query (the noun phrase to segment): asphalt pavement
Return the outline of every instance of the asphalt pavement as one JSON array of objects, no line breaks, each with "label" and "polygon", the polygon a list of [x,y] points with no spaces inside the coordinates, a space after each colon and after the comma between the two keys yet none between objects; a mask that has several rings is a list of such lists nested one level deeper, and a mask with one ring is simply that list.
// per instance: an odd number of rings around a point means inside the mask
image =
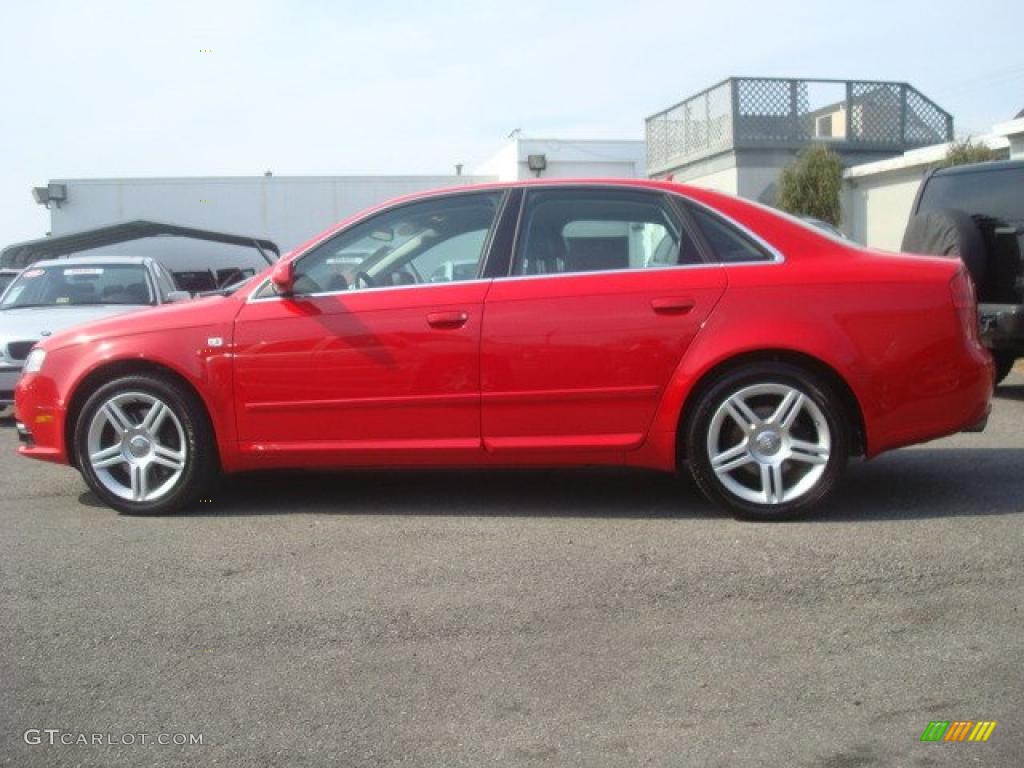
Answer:
[{"label": "asphalt pavement", "polygon": [[[0,426],[0,762],[12,766],[220,765],[227,766],[761,766],[1024,766],[1024,374],[1018,371],[998,393],[988,428],[852,464],[840,498],[814,520],[777,525],[740,523],[708,506],[689,481],[633,471],[266,473],[235,478],[191,514],[162,518],[125,518],[98,504],[74,470],[18,459],[11,425]],[[919,741],[930,721],[997,721],[986,743]]]}]

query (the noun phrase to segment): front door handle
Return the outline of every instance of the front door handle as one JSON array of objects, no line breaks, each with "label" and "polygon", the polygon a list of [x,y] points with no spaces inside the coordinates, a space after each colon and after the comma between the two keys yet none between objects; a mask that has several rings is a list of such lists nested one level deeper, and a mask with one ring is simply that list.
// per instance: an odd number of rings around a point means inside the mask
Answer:
[{"label": "front door handle", "polygon": [[693,300],[688,298],[668,297],[662,298],[655,298],[651,300],[651,306],[654,312],[659,314],[676,315],[683,315],[688,313],[694,308],[695,304]]},{"label": "front door handle", "polygon": [[463,327],[468,320],[469,316],[468,312],[464,311],[441,311],[437,312],[431,312],[426,315],[427,322],[430,326],[440,329],[455,329]]}]

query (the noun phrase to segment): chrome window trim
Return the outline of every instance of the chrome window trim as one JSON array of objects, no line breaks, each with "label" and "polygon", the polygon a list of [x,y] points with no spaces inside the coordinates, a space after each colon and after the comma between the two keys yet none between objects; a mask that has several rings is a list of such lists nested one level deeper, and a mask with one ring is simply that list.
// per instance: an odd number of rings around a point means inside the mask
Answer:
[{"label": "chrome window trim", "polygon": [[370,287],[355,290],[345,289],[335,291],[295,294],[288,296],[275,295],[256,298],[253,297],[271,281],[268,276],[260,284],[246,299],[246,303],[258,303],[272,301],[278,301],[286,299],[297,300],[347,295],[359,295],[371,292],[391,291],[442,287],[442,286],[465,285],[492,282],[496,278],[477,278],[470,280],[451,281],[438,283],[423,283],[407,285]]}]

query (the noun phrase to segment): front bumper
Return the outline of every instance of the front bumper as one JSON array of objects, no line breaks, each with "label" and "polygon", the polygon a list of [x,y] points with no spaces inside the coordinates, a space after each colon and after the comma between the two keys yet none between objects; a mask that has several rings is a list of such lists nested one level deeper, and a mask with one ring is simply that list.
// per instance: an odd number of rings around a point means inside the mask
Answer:
[{"label": "front bumper", "polygon": [[0,367],[0,407],[6,407],[14,404],[14,391],[17,383],[21,375],[21,368]]},{"label": "front bumper", "polygon": [[15,388],[15,416],[20,442],[18,453],[24,456],[57,463],[68,463],[64,435],[65,411],[58,397],[55,382],[43,374],[26,374],[18,382]]}]

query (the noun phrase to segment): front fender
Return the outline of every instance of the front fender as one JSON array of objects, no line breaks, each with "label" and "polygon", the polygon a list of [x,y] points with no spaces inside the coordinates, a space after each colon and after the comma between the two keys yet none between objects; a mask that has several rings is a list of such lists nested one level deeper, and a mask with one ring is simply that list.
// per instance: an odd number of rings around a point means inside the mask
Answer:
[{"label": "front fender", "polygon": [[[84,405],[84,387],[89,387],[108,369],[113,376],[118,371],[166,370],[190,385],[202,401],[211,419],[223,465],[228,469],[232,465],[236,442],[236,429],[232,399],[231,322],[177,328],[172,332],[154,331],[96,340],[85,337],[49,353],[43,374],[52,380],[57,411],[66,419],[75,417],[72,411]],[[70,437],[72,424],[61,430],[63,436]],[[70,445],[63,448],[70,454]]]}]

